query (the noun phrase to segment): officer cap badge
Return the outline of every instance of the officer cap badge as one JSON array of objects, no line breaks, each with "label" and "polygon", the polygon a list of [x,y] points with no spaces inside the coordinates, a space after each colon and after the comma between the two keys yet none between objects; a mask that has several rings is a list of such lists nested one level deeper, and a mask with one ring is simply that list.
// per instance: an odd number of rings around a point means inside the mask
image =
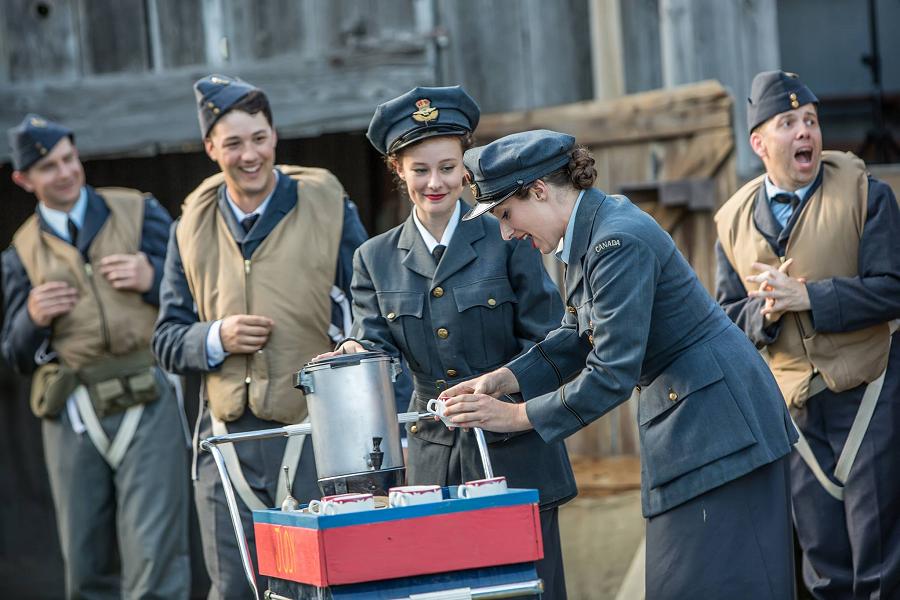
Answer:
[{"label": "officer cap badge", "polygon": [[32,117],[30,120],[30,126],[38,128],[47,128],[47,122],[45,119],[38,117]]},{"label": "officer cap badge", "polygon": [[425,99],[423,98],[416,101],[417,110],[412,113],[412,118],[418,122],[426,123],[437,119],[440,111],[436,108],[431,106],[429,99]]}]

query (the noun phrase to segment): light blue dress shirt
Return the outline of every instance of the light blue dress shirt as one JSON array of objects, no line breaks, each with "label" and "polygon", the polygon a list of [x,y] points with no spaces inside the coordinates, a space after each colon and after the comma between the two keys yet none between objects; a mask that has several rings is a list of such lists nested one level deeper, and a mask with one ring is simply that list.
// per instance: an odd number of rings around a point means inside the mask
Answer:
[{"label": "light blue dress shirt", "polygon": [[69,217],[73,221],[80,231],[83,228],[87,206],[87,192],[86,188],[82,187],[78,199],[69,212],[62,211],[54,209],[48,207],[42,202],[38,204],[38,209],[43,219],[50,227],[57,236],[71,243],[67,223]]},{"label": "light blue dress shirt", "polygon": [[765,184],[768,201],[773,214],[782,227],[785,227],[791,216],[793,208],[790,204],[773,201],[774,196],[780,193],[794,194],[802,201],[812,185],[812,182],[808,185],[791,192],[775,186],[767,175],[764,180]]},{"label": "light blue dress shirt", "polygon": [[572,240],[577,212],[580,204],[586,190],[582,190],[579,195],[574,205],[562,242],[562,247],[556,254],[557,259],[567,265],[568,265],[571,249]]}]

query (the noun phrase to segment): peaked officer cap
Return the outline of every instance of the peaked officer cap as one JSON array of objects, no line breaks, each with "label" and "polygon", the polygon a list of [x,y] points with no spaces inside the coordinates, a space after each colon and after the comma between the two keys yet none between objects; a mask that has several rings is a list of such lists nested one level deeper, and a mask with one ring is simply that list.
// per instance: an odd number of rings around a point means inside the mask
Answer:
[{"label": "peaked officer cap", "polygon": [[567,164],[575,144],[575,138],[569,135],[548,130],[534,130],[508,135],[485,146],[470,149],[464,153],[464,163],[473,178],[472,189],[477,205],[462,218],[468,220],[482,215],[501,203],[523,187]]},{"label": "peaked officer cap", "polygon": [[374,147],[383,155],[389,154],[427,137],[443,135],[464,135],[475,130],[480,117],[480,110],[476,102],[459,85],[448,87],[417,87],[400,96],[379,105],[376,109],[367,132],[367,137]]}]

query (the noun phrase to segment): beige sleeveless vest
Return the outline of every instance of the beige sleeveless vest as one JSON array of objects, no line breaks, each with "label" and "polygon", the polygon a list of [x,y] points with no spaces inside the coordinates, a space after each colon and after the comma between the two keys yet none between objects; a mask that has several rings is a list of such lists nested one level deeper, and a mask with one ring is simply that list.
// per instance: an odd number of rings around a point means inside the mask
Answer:
[{"label": "beige sleeveless vest", "polygon": [[[784,259],[794,259],[788,273],[793,277],[815,281],[835,277],[853,277],[858,275],[858,250],[867,212],[868,181],[864,163],[852,153],[826,152],[822,154],[823,182],[804,207],[790,234]],[[768,362],[788,403],[802,407],[808,395],[810,378],[818,371],[830,390],[840,392],[874,380],[882,373],[887,364],[890,336],[888,323],[846,333],[821,333],[814,330],[810,311],[783,314],[781,330],[775,342],[768,346]],[[760,176],[742,187],[716,215],[719,240],[728,259],[742,279],[755,273],[750,267],[755,261],[775,266],[782,262],[753,223],[753,206],[765,176]]]},{"label": "beige sleeveless vest", "polygon": [[89,262],[85,262],[77,248],[40,228],[37,215],[32,215],[15,234],[12,241],[33,287],[52,281],[65,281],[78,290],[79,299],[71,312],[55,319],[52,324],[52,344],[62,363],[68,367],[77,370],[102,358],[125,355],[135,351],[148,349],[158,310],[145,302],[139,292],[115,290],[95,266],[105,256],[120,253],[134,254],[139,251],[144,213],[144,195],[138,191],[124,188],[100,188],[95,191],[103,197],[111,213],[88,248]]},{"label": "beige sleeveless vest", "polygon": [[279,166],[280,172],[298,181],[298,203],[276,226],[255,251],[250,259],[244,259],[218,207],[218,190],[225,180],[221,174],[208,178],[186,199],[176,235],[187,281],[202,321],[211,321],[237,314],[256,314],[273,318],[274,326],[265,348],[253,354],[232,354],[227,357],[219,370],[205,374],[206,391],[211,412],[222,421],[233,421],[242,415],[247,405],[258,418],[292,424],[302,421],[308,414],[302,391],[293,388],[292,375],[316,355],[330,350],[333,344],[327,333],[331,317],[330,291],[333,285],[343,223],[343,188],[331,173],[322,169]]}]

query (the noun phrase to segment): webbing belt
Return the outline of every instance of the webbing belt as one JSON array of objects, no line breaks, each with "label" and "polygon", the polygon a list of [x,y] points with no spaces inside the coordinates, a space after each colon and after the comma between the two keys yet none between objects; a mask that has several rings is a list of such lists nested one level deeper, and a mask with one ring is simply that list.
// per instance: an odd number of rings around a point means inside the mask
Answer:
[{"label": "webbing belt", "polygon": [[81,418],[89,437],[100,454],[113,470],[117,469],[134,437],[144,409],[144,403],[136,404],[126,409],[121,423],[112,441],[108,437],[103,429],[95,411],[87,390],[83,384],[76,388],[73,394]]},{"label": "webbing belt", "polygon": [[[238,456],[233,444],[226,443],[218,446],[221,451],[226,467],[234,488],[237,494],[248,508],[252,510],[264,510],[268,508],[259,498],[251,488],[243,473]],[[287,495],[288,486],[292,487],[297,471],[306,435],[288,436],[281,465],[289,466],[290,481],[287,481],[284,469],[280,470],[276,491],[276,507],[280,506]],[[214,436],[225,435],[229,432],[225,423],[209,412],[212,425],[212,432]]]},{"label": "webbing belt", "polygon": [[[828,478],[815,456],[800,428],[794,422],[799,438],[795,446],[798,453],[827,493],[839,501],[843,501],[844,487],[872,418],[878,398],[881,392],[887,369],[878,378],[867,385],[857,413],[843,448],[836,464],[833,476],[837,483]],[[809,397],[811,397],[827,388],[820,373],[810,383]],[[897,328],[892,323],[891,334]]]}]

